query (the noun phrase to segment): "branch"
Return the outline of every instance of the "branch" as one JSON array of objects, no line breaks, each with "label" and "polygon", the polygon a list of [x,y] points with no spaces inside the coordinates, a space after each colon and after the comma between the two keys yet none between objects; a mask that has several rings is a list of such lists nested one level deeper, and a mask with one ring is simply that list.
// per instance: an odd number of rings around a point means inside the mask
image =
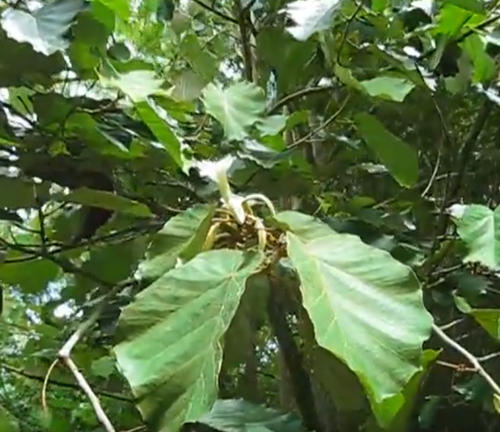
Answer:
[{"label": "branch", "polygon": [[248,10],[243,8],[241,4],[241,0],[235,0],[236,19],[239,26],[243,61],[244,65],[244,75],[246,80],[250,82],[255,82],[254,78],[255,72],[254,58],[249,38],[250,38],[250,33],[248,25],[249,23],[249,15]]},{"label": "branch", "polygon": [[483,377],[493,390],[497,396],[500,396],[500,387],[482,366],[480,362],[476,357],[463,347],[452,339],[439,327],[435,323],[432,326],[434,332],[449,346],[464,356],[471,364],[474,368],[476,372],[480,374]]},{"label": "branch", "polygon": [[42,389],[42,401],[45,410],[46,408],[46,397],[45,393],[46,387],[45,383],[48,383],[48,377],[56,363],[60,361],[65,364],[74,376],[79,386],[87,396],[95,412],[96,416],[103,426],[106,432],[116,432],[114,427],[108,418],[103,409],[98,398],[71,358],[71,352],[74,347],[79,341],[85,332],[95,324],[104,306],[104,302],[102,302],[91,315],[88,319],[81,323],[77,329],[70,337],[58,353],[58,360],[51,365],[44,381],[44,385]]},{"label": "branch", "polygon": [[315,401],[312,385],[309,375],[303,365],[303,361],[301,353],[298,348],[286,319],[286,311],[282,304],[282,300],[279,294],[282,288],[276,285],[276,281],[270,279],[271,284],[267,308],[271,326],[276,337],[285,363],[288,370],[294,392],[294,397],[296,402],[305,426],[309,431],[321,432],[323,429],[316,410]]},{"label": "branch", "polygon": [[330,85],[326,86],[322,86],[310,87],[302,89],[288,95],[286,95],[280,100],[276,102],[273,106],[268,109],[267,114],[268,115],[275,113],[278,110],[289,103],[299,98],[311,95],[312,94],[320,93],[332,90],[337,87],[334,85]]},{"label": "branch", "polygon": [[[45,379],[45,377],[32,373],[28,372],[5,363],[0,363],[0,368],[6,371],[23,377],[29,379],[43,383]],[[133,403],[133,399],[129,397],[116,393],[109,392],[102,390],[96,390],[95,393],[101,396],[116,400],[119,400],[124,402]],[[55,379],[47,380],[49,384],[64,388],[73,389],[79,389],[80,387],[76,384],[69,382],[62,381]]]},{"label": "branch", "polygon": [[200,0],[193,0],[194,2],[206,10],[207,10],[219,17],[235,24],[238,24],[237,20],[234,19],[234,18],[227,15],[206,4],[204,1]]}]

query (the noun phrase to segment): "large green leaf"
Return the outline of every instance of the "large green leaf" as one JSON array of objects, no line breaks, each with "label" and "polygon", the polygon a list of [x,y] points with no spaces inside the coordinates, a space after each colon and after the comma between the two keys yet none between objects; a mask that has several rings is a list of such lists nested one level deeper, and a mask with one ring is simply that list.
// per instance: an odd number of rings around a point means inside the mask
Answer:
[{"label": "large green leaf", "polygon": [[500,205],[494,211],[485,206],[472,204],[473,205],[460,206],[460,214],[456,211],[457,207],[452,210],[452,218],[456,224],[458,234],[468,247],[469,253],[464,259],[465,262],[478,262],[492,269],[497,269],[500,264]]},{"label": "large green leaf", "polygon": [[115,88],[119,90],[129,97],[132,101],[137,103],[146,100],[149,96],[157,94],[164,94],[164,90],[162,90],[163,81],[157,78],[155,73],[150,70],[133,70],[126,73],[119,73],[108,66],[105,66],[99,75],[100,81],[103,86]]},{"label": "large green leaf", "polygon": [[378,404],[401,391],[403,387],[420,368],[421,345],[430,335],[432,319],[424,307],[418,281],[411,269],[392,258],[387,252],[366,245],[356,236],[337,233],[313,217],[295,212],[285,212],[278,215],[278,220],[288,225],[291,232],[287,233],[288,254],[300,277],[303,302],[313,324],[318,344],[331,352],[345,363],[355,372],[367,391],[373,405]]},{"label": "large green leaf", "polygon": [[266,108],[264,92],[260,88],[253,84],[246,82],[240,82],[223,89],[219,88],[212,84],[208,85],[203,92],[203,100],[207,113],[209,113],[221,123],[228,139],[241,140],[248,135],[247,129],[261,119]]},{"label": "large green leaf", "polygon": [[85,6],[84,0],[56,0],[48,2],[32,13],[16,9],[8,9],[2,14],[1,25],[9,37],[20,42],[26,42],[32,45],[35,51],[39,52],[48,56],[67,47],[68,43],[63,37],[70,27],[76,16]]},{"label": "large green leaf", "polygon": [[247,278],[257,271],[264,257],[258,253],[224,250],[214,250],[199,255],[184,265],[173,269],[161,277],[138,295],[133,303],[124,309],[120,318],[119,329],[126,339],[114,348],[120,370],[128,381],[134,394],[138,399],[138,409],[153,431],[176,432],[184,422],[196,421],[211,408],[217,397],[217,378],[222,359],[221,340],[235,313],[244,290]]},{"label": "large green leaf", "polygon": [[239,400],[217,400],[211,411],[202,417],[199,422],[207,425],[216,430],[224,432],[302,432],[304,429],[299,418],[292,414],[282,412],[272,409],[250,403],[241,399]]},{"label": "large green leaf", "polygon": [[19,424],[13,415],[8,412],[1,404],[0,407],[0,432],[16,432],[20,430],[19,425]]},{"label": "large green leaf", "polygon": [[15,287],[24,293],[33,294],[38,294],[44,291],[49,283],[57,279],[59,272],[59,267],[51,261],[39,258],[32,260],[24,261],[28,256],[18,252],[14,252],[7,255],[7,262],[0,265],[0,281],[7,285]]},{"label": "large green leaf", "polygon": [[405,142],[395,136],[390,132],[374,117],[366,113],[360,113],[355,116],[355,120],[358,127],[358,131],[371,149],[373,150],[380,160],[387,168],[396,181],[403,186],[410,187],[416,183],[419,174],[418,159],[416,151]]},{"label": "large green leaf", "polygon": [[152,279],[157,278],[175,266],[178,257],[185,261],[191,259],[201,250],[212,222],[211,221],[216,207],[212,205],[197,205],[169,219],[162,228],[155,236],[148,248],[145,260],[140,263],[138,274],[139,278]]}]

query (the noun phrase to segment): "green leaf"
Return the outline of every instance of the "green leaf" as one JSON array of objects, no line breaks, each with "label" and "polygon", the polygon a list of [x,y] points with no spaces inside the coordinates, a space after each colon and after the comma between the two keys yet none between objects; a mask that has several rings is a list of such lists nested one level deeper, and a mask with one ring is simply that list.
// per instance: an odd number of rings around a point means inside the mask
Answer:
[{"label": "green leaf", "polygon": [[301,41],[305,41],[314,33],[329,29],[332,26],[334,15],[342,4],[342,0],[325,0],[319,3],[315,0],[297,0],[287,4],[286,8],[286,12],[289,18],[293,21],[295,25],[287,28],[288,32],[296,39]]},{"label": "green leaf", "polygon": [[0,281],[7,285],[18,288],[23,292],[29,294],[39,294],[46,290],[48,284],[56,279],[59,274],[59,267],[51,261],[40,258],[27,261],[22,261],[28,257],[20,252],[16,252],[7,254],[7,260],[13,262],[7,262],[0,265]]},{"label": "green leaf", "polygon": [[33,207],[37,206],[37,195],[42,201],[48,196],[49,186],[48,184],[36,184],[19,178],[9,177],[0,177],[0,189],[3,193],[0,193],[0,207],[11,209],[19,209]]},{"label": "green leaf", "polygon": [[156,78],[155,72],[150,70],[135,70],[125,73],[121,73],[103,68],[99,76],[102,85],[104,86],[117,88],[126,95],[134,102],[138,103],[146,100],[150,96],[158,94],[165,94],[164,90],[162,89],[163,81]]},{"label": "green leaf", "polygon": [[456,307],[463,313],[471,316],[487,331],[490,336],[497,340],[500,340],[500,309],[488,308],[472,308],[465,299],[459,296],[454,296]]},{"label": "green leaf", "polygon": [[361,81],[360,84],[369,95],[373,97],[377,97],[398,102],[403,102],[406,96],[412,91],[415,86],[414,83],[406,79],[389,76],[381,76],[365,81]]},{"label": "green leaf", "polygon": [[485,206],[472,204],[463,207],[461,214],[451,218],[457,226],[457,232],[460,237],[466,244],[469,251],[468,255],[464,258],[464,262],[478,262],[487,267],[493,269],[498,269],[500,262],[500,206],[493,211]]},{"label": "green leaf", "polygon": [[270,116],[263,119],[258,122],[256,126],[260,131],[264,135],[271,135],[269,136],[275,135],[282,131],[287,125],[288,117],[283,115],[273,115],[275,116]]},{"label": "green leaf", "polygon": [[94,2],[98,1],[107,7],[115,13],[119,17],[126,22],[130,19],[131,15],[131,11],[130,4],[129,0],[93,0]]},{"label": "green leaf", "polygon": [[375,153],[379,159],[387,168],[396,181],[401,185],[405,187],[410,187],[416,183],[419,174],[418,159],[416,151],[405,142],[392,134],[374,117],[365,113],[360,113],[355,116],[355,120],[360,134],[368,145]]},{"label": "green leaf", "polygon": [[169,154],[180,168],[184,168],[184,162],[181,150],[181,143],[166,121],[159,116],[154,107],[147,102],[142,102],[135,105],[138,113],[142,119],[147,125],[151,131],[161,143]]},{"label": "green leaf", "polygon": [[91,367],[93,374],[100,377],[107,378],[113,373],[115,366],[115,361],[112,357],[108,356],[104,356],[93,362]]},{"label": "green leaf", "polygon": [[20,429],[19,425],[17,421],[14,416],[9,413],[1,404],[0,407],[0,432],[18,432]]},{"label": "green leaf", "polygon": [[54,200],[62,202],[74,203],[92,207],[101,208],[127,214],[138,217],[151,217],[152,213],[146,205],[106,191],[90,189],[88,188],[81,188],[67,194],[58,193],[53,195]]},{"label": "green leaf", "polygon": [[474,69],[473,76],[473,82],[478,83],[483,83],[489,81],[498,74],[496,64],[494,60],[486,51],[486,44],[479,35],[473,34],[465,39],[461,45],[469,56],[471,58]]},{"label": "green leaf", "polygon": [[216,77],[218,66],[216,61],[209,50],[203,48],[195,34],[187,33],[183,38],[179,48],[181,52],[186,58],[194,72],[201,78],[204,84],[211,82]]},{"label": "green leaf", "polygon": [[185,70],[178,75],[174,80],[174,85],[170,92],[171,96],[174,100],[181,101],[191,101],[196,99],[200,96],[205,85],[194,71],[190,70]]},{"label": "green leaf", "polygon": [[385,400],[375,408],[380,423],[384,427],[380,427],[375,421],[370,422],[368,428],[368,432],[405,432],[409,429],[409,424],[415,405],[415,400],[421,387],[422,380],[424,379],[430,367],[440,354],[440,351],[432,350],[425,350],[422,354],[422,370],[414,374],[401,393]]},{"label": "green leaf", "polygon": [[224,129],[226,137],[231,140],[241,140],[248,136],[247,129],[255,123],[261,120],[265,109],[265,96],[263,91],[255,85],[247,82],[240,82],[223,89],[219,88],[212,84],[208,85],[203,92],[203,100],[206,111],[220,122]]},{"label": "green leaf", "polygon": [[304,432],[305,430],[301,423],[300,419],[293,414],[285,413],[272,409],[250,403],[241,399],[237,400],[230,400],[217,400],[210,412],[202,417],[199,422],[207,425],[216,430],[224,432]]},{"label": "green leaf", "polygon": [[134,394],[139,401],[138,407],[144,419],[153,431],[177,431],[183,423],[196,421],[211,408],[217,396],[218,386],[217,379],[222,359],[221,340],[235,313],[244,290],[247,278],[257,271],[264,258],[261,254],[227,250],[214,250],[199,255],[189,262],[166,273],[138,295],[133,303],[125,308],[120,316],[119,329],[127,338],[114,348],[120,370],[128,381]]},{"label": "green leaf", "polygon": [[138,272],[140,278],[155,279],[175,266],[178,257],[185,261],[192,259],[197,253],[201,251],[206,237],[212,223],[212,218],[215,211],[215,206],[211,205],[197,205],[169,219],[162,228],[155,236],[147,251],[145,260],[140,264]]},{"label": "green leaf", "polygon": [[314,326],[317,342],[344,362],[356,374],[367,391],[371,402],[374,406],[399,393],[412,376],[421,369],[420,365],[421,345],[430,335],[432,318],[424,307],[419,283],[411,269],[395,260],[386,252],[366,245],[356,236],[337,233],[313,217],[295,212],[284,212],[277,216],[278,221],[287,224],[291,232],[287,233],[288,254],[300,277],[303,303]]},{"label": "green leaf", "polygon": [[30,13],[20,10],[11,8],[6,10],[2,15],[1,24],[9,37],[19,42],[26,42],[32,45],[34,50],[48,56],[58,51],[62,51],[67,47],[68,43],[63,37],[70,27],[76,16],[85,6],[85,2],[81,0],[55,0],[45,4],[34,12]]}]

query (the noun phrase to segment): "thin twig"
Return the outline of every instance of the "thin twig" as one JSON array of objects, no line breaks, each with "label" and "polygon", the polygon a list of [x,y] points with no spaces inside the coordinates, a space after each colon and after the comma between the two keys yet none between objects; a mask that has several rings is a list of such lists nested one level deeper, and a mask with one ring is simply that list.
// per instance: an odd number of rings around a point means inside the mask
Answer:
[{"label": "thin twig", "polygon": [[311,138],[323,130],[340,116],[346,107],[348,102],[350,98],[350,92],[346,97],[337,111],[332,115],[324,122],[306,135],[300,138],[288,146],[287,151],[295,148],[306,142]]},{"label": "thin twig", "polygon": [[320,93],[330,91],[336,88],[336,85],[327,85],[323,86],[308,87],[292,93],[285,96],[268,109],[267,115],[273,114],[281,108],[291,102],[299,98],[311,95],[312,94]]},{"label": "thin twig", "polygon": [[206,10],[209,11],[219,17],[232,23],[237,24],[238,24],[237,20],[230,16],[225,14],[206,4],[204,1],[200,0],[193,0],[195,3],[199,5]]},{"label": "thin twig", "polygon": [[488,373],[483,367],[480,362],[476,357],[463,347],[451,338],[439,327],[433,323],[432,327],[434,332],[448,345],[464,356],[471,364],[474,368],[486,381],[497,395],[500,396],[500,387],[495,381]]}]

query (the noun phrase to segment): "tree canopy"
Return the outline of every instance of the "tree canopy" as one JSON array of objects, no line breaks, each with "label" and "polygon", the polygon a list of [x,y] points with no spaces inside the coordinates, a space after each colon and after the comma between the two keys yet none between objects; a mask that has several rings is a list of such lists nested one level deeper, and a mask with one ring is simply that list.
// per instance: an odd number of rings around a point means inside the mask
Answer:
[{"label": "tree canopy", "polygon": [[500,7],[497,1],[465,0],[265,0],[54,0],[48,1],[0,0],[0,432],[217,432],[459,432],[500,430],[500,121],[498,81],[500,58]]}]

